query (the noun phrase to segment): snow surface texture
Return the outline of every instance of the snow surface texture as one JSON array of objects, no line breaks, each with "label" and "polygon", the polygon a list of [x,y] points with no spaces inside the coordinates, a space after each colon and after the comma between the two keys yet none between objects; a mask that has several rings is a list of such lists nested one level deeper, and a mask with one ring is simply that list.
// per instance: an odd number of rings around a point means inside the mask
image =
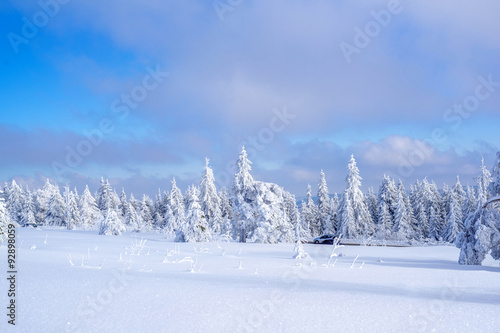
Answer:
[{"label": "snow surface texture", "polygon": [[[500,332],[500,320],[498,316],[500,283],[498,263],[488,255],[482,266],[461,266],[457,264],[458,249],[448,246],[402,248],[353,246],[338,248],[332,256],[333,245],[304,244],[302,249],[311,256],[306,259],[293,259],[295,244],[211,243],[175,243],[159,233],[125,233],[120,237],[99,236],[97,232],[48,229],[17,228],[18,262],[18,315],[16,328],[11,327],[5,318],[1,321],[0,332],[312,332],[338,331],[343,332]],[[7,305],[6,285],[2,282],[2,304]],[[1,248],[1,264],[5,267],[6,249],[4,244]]]}]

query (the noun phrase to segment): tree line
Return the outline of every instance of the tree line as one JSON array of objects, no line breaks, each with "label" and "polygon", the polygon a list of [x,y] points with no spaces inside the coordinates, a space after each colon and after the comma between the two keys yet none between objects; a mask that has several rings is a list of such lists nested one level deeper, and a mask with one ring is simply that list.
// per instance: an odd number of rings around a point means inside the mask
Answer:
[{"label": "tree line", "polygon": [[143,232],[157,230],[173,236],[180,242],[201,242],[221,238],[266,243],[292,242],[309,239],[325,234],[341,235],[348,239],[370,239],[409,242],[443,242],[454,243],[462,249],[460,262],[466,264],[479,264],[492,249],[492,255],[500,257],[499,245],[500,225],[498,202],[483,207],[488,201],[500,195],[500,151],[497,155],[498,161],[491,172],[481,163],[474,186],[462,186],[459,176],[451,187],[445,184],[440,190],[435,183],[426,179],[418,180],[407,189],[403,183],[385,175],[377,192],[371,187],[365,194],[361,189],[361,177],[353,155],[347,165],[346,188],[340,195],[329,193],[324,171],[320,172],[316,196],[313,198],[312,187],[308,185],[305,199],[298,204],[294,196],[276,184],[256,181],[251,174],[251,163],[244,148],[238,157],[232,188],[216,189],[213,171],[207,158],[199,185],[190,185],[183,194],[173,178],[169,191],[159,191],[154,200],[145,194],[138,200],[132,194],[128,196],[123,188],[119,195],[107,180],[102,179],[98,191],[92,195],[87,185],[82,195],[65,185],[61,194],[59,186],[48,181],[38,190],[22,189],[14,180],[5,184],[0,194],[0,226],[2,234],[8,221],[21,225],[64,227],[68,229],[95,230],[104,235],[119,235],[125,231]]}]

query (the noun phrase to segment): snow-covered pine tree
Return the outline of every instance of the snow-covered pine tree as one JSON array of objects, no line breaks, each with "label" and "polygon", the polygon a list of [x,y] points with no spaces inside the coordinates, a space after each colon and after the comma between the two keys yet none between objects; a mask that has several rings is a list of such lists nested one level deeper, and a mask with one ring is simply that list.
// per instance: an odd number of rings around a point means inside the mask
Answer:
[{"label": "snow-covered pine tree", "polygon": [[440,240],[442,239],[441,235],[443,231],[441,227],[441,217],[438,209],[436,209],[434,205],[431,205],[429,211],[429,238],[435,240]]},{"label": "snow-covered pine tree", "polygon": [[127,196],[123,187],[120,196],[120,203],[118,207],[118,215],[124,219],[126,218],[128,206]]},{"label": "snow-covered pine tree", "polygon": [[450,209],[446,219],[446,229],[444,233],[444,239],[450,243],[454,243],[457,237],[462,230],[461,224],[462,218],[462,208],[459,201],[459,193],[452,191],[451,198]]},{"label": "snow-covered pine tree", "polygon": [[35,216],[35,207],[34,205],[32,193],[30,192],[28,188],[26,188],[25,195],[25,199],[23,205],[22,212],[21,225],[24,226],[37,226]]},{"label": "snow-covered pine tree", "polygon": [[379,189],[378,198],[378,213],[380,214],[382,200],[385,204],[390,216],[390,220],[387,220],[387,216],[384,217],[386,229],[389,234],[392,230],[395,213],[397,201],[397,188],[394,180],[388,176],[384,174],[382,182]]},{"label": "snow-covered pine tree", "polygon": [[24,195],[21,187],[17,184],[15,180],[12,180],[11,184],[9,188],[8,196],[6,204],[7,209],[10,215],[10,220],[20,225],[22,217],[22,211],[24,199]]},{"label": "snow-covered pine tree", "polygon": [[312,187],[308,184],[306,196],[305,206],[302,204],[302,213],[303,221],[304,225],[308,225],[310,229],[311,236],[314,237],[320,236],[322,232],[320,221],[318,219],[317,207],[312,198]]},{"label": "snow-covered pine tree", "polygon": [[[497,198],[498,193],[496,184],[500,184],[500,174],[499,170],[500,160],[500,151],[497,155],[497,162],[493,169],[493,177],[487,187],[491,192],[481,195],[478,201],[478,205],[476,211],[468,216],[465,223],[465,231],[460,233],[456,241],[456,245],[461,249],[459,260],[459,264],[472,265],[480,265],[488,253],[496,260],[500,260],[500,208],[497,202],[483,203],[481,197],[490,197]],[[480,181],[484,178],[480,176],[478,182],[478,191],[486,185]],[[486,173],[483,169],[482,173],[483,177]]]},{"label": "snow-covered pine tree", "polygon": [[48,208],[44,224],[51,226],[66,226],[65,217],[65,207],[63,198],[61,195],[57,186],[55,188],[49,200]]},{"label": "snow-covered pine tree", "polygon": [[401,190],[398,194],[398,199],[396,207],[394,223],[393,227],[394,237],[397,240],[402,241],[406,241],[412,238],[413,229],[410,225],[410,217],[407,210],[407,206],[404,200],[404,196]]},{"label": "snow-covered pine tree", "polygon": [[339,194],[335,193],[332,199],[330,204],[332,220],[332,229],[329,233],[336,235],[339,227],[338,209],[340,204],[340,200],[338,195]]},{"label": "snow-covered pine tree", "polygon": [[[410,238],[415,238],[417,233],[418,226],[418,222],[415,217],[413,207],[410,201],[410,199],[407,192],[401,179],[400,178],[397,187],[398,191],[398,195],[401,194],[405,205],[406,207],[406,211],[408,218],[408,223],[411,228],[412,228],[413,232],[409,234]],[[399,196],[398,199],[399,201]]]},{"label": "snow-covered pine tree", "polygon": [[167,227],[169,230],[176,231],[184,224],[185,218],[185,210],[186,210],[184,202],[184,198],[180,189],[177,187],[175,178],[173,178],[172,183],[170,194],[170,209],[172,210],[172,214],[173,218],[169,221],[171,225]]},{"label": "snow-covered pine tree", "polygon": [[232,191],[232,205],[234,229],[239,235],[239,242],[246,242],[248,236],[253,232],[256,227],[255,214],[256,214],[251,196],[255,191],[253,178],[250,173],[252,163],[248,158],[247,152],[243,146],[242,150],[236,163],[236,171],[233,182]]},{"label": "snow-covered pine tree", "polygon": [[97,205],[96,201],[92,195],[87,185],[83,193],[80,197],[79,203],[79,207],[81,227],[84,230],[95,230],[97,225],[99,221],[103,219],[102,214]]},{"label": "snow-covered pine tree", "polygon": [[188,200],[189,204],[186,218],[184,222],[176,233],[175,242],[204,242],[212,240],[207,220],[201,208],[199,199],[197,195],[198,191],[193,187],[189,193]]},{"label": "snow-covered pine tree", "polygon": [[141,230],[142,222],[139,215],[136,211],[134,207],[131,203],[127,203],[128,207],[127,208],[127,213],[124,220],[126,227],[130,230],[138,232]]},{"label": "snow-covered pine tree", "polygon": [[330,204],[330,199],[326,179],[323,170],[321,170],[320,175],[320,179],[318,184],[318,188],[317,197],[318,195],[317,204],[317,219],[321,232],[321,233],[325,234],[331,232],[333,228],[332,223],[331,209]]},{"label": "snow-covered pine tree", "polygon": [[495,197],[500,196],[500,152],[497,152],[497,160],[495,164],[491,173],[491,181],[488,186],[488,189],[490,197]]},{"label": "snow-covered pine tree", "polygon": [[80,216],[77,202],[75,198],[74,193],[70,191],[69,186],[66,185],[63,200],[64,198],[65,214],[65,223],[68,230],[70,230],[80,227]]},{"label": "snow-covered pine tree", "polygon": [[8,226],[10,223],[10,218],[5,206],[5,203],[3,195],[3,192],[0,188],[0,244],[7,240],[8,236]]},{"label": "snow-covered pine tree", "polygon": [[100,187],[98,191],[97,199],[96,199],[98,207],[103,215],[107,216],[106,212],[109,208],[113,208],[114,205],[112,195],[113,191],[111,185],[110,185],[108,180],[104,181],[104,180],[105,179],[101,178]]},{"label": "snow-covered pine tree", "polygon": [[[358,169],[353,154],[347,167],[348,173],[346,178],[347,186],[343,196],[343,202],[340,207],[341,211],[339,212],[340,218],[340,227],[342,235],[347,238],[367,237],[373,235],[374,229],[373,221],[364,201],[364,196],[360,188],[362,179],[359,175],[359,169]],[[353,220],[349,220],[350,212],[343,212],[342,209],[349,209],[349,205],[351,207]]]},{"label": "snow-covered pine tree", "polygon": [[141,231],[151,231],[153,228],[153,220],[151,212],[151,205],[149,196],[148,196],[144,194],[142,199],[141,206],[140,214],[142,221],[142,226]]},{"label": "snow-covered pine tree", "polygon": [[480,173],[475,179],[478,185],[477,188],[478,203],[480,204],[484,204],[490,197],[488,190],[489,184],[490,184],[492,180],[490,171],[488,170],[484,164],[484,158],[483,156],[481,162],[481,166],[479,169]]},{"label": "snow-covered pine tree", "polygon": [[376,238],[380,240],[388,239],[392,239],[392,234],[393,218],[390,213],[387,204],[384,200],[381,200],[379,210],[378,217],[378,221],[376,225]]},{"label": "snow-covered pine tree", "polygon": [[213,171],[209,165],[209,160],[207,157],[205,160],[205,167],[202,176],[200,184],[200,202],[201,208],[208,222],[210,228],[214,234],[221,234],[222,221],[221,204],[220,199],[217,193]]},{"label": "snow-covered pine tree", "polygon": [[49,202],[52,195],[55,190],[55,186],[51,184],[49,180],[47,179],[42,189],[39,189],[35,192],[36,194],[33,199],[34,199],[35,211],[35,217],[37,225],[41,225],[44,224],[48,209]]},{"label": "snow-covered pine tree", "polygon": [[459,215],[459,231],[463,231],[465,227],[464,226],[465,218],[467,218],[463,215],[465,210],[467,198],[467,194],[463,188],[461,184],[459,176],[457,174],[457,178],[456,183],[453,188],[452,191],[456,198],[459,210],[460,210]]},{"label": "snow-covered pine tree", "polygon": [[116,211],[113,209],[108,209],[106,212],[106,217],[101,221],[99,230],[99,234],[102,235],[116,235],[118,236],[122,234],[125,230],[125,228],[120,220],[117,215]]},{"label": "snow-covered pine tree", "polygon": [[377,197],[374,193],[374,191],[373,187],[369,187],[368,190],[367,194],[365,197],[365,204],[375,224],[378,220],[378,201]]}]

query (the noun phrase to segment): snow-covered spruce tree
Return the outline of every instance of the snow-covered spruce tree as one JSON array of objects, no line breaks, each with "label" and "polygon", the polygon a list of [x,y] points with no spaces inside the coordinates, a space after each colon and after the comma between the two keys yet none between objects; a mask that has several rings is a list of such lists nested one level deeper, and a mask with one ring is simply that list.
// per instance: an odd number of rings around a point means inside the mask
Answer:
[{"label": "snow-covered spruce tree", "polygon": [[[344,192],[339,212],[340,220],[340,228],[342,235],[346,238],[350,238],[367,237],[373,235],[374,229],[373,221],[364,201],[364,196],[360,188],[362,179],[359,175],[359,170],[356,165],[356,162],[352,154],[347,168],[348,174],[346,178],[347,186]],[[351,212],[344,212],[343,209],[349,209],[350,204],[352,211],[352,219],[349,218]]]},{"label": "snow-covered spruce tree", "polygon": [[396,207],[397,201],[397,188],[395,184],[395,181],[388,176],[384,175],[381,186],[380,185],[378,196],[378,215],[380,213],[383,201],[385,204],[385,206],[389,213],[390,219],[387,219],[387,216],[384,217],[385,225],[386,229],[386,233],[391,234],[392,230]]},{"label": "snow-covered spruce tree", "polygon": [[121,233],[125,231],[125,228],[119,218],[115,210],[110,208],[106,212],[106,217],[101,221],[99,230],[99,234],[102,235],[117,235],[117,236],[121,235]]},{"label": "snow-covered spruce tree", "polygon": [[377,197],[374,193],[374,191],[373,187],[369,187],[368,190],[367,194],[365,197],[365,204],[375,224],[377,223],[378,219],[378,201]]},{"label": "snow-covered spruce tree", "polygon": [[50,226],[66,226],[65,217],[65,207],[63,198],[60,193],[58,187],[56,186],[54,191],[51,196],[49,200],[47,213],[45,219],[44,224]]},{"label": "snow-covered spruce tree", "polygon": [[231,200],[228,196],[227,191],[225,187],[222,187],[219,191],[218,195],[220,199],[221,215],[221,220],[219,229],[220,229],[219,235],[229,240],[231,237],[233,225],[231,224],[232,216],[233,216],[232,211],[232,204]]},{"label": "snow-covered spruce tree", "polygon": [[131,203],[128,203],[127,213],[124,219],[125,224],[128,229],[133,231],[138,232],[140,231],[142,226],[142,222],[139,215],[136,211],[134,207]]},{"label": "snow-covered spruce tree", "polygon": [[322,232],[321,224],[317,217],[318,217],[317,209],[318,209],[316,205],[312,199],[312,189],[309,183],[308,186],[306,196],[305,206],[302,204],[302,213],[304,224],[308,225],[310,229],[311,236],[314,237],[320,236]]},{"label": "snow-covered spruce tree", "polygon": [[205,167],[202,176],[200,184],[200,202],[201,208],[208,222],[210,228],[214,234],[220,234],[222,227],[222,219],[221,206],[220,199],[217,193],[213,171],[209,165],[209,160],[207,157],[205,160]]},{"label": "snow-covered spruce tree", "polygon": [[114,205],[112,195],[113,191],[111,185],[110,185],[108,180],[104,181],[103,177],[102,179],[101,177],[100,187],[98,191],[97,199],[96,199],[98,207],[104,216],[109,207],[110,208],[114,208],[113,205]]},{"label": "snow-covered spruce tree", "polygon": [[159,188],[154,204],[153,214],[152,215],[154,228],[159,230],[163,229],[165,221],[164,219],[165,213],[165,209],[162,197],[161,191]]},{"label": "snow-covered spruce tree", "polygon": [[445,227],[443,201],[435,183],[428,183],[425,178],[423,183],[425,188],[424,196],[426,194],[427,202],[427,206],[429,226],[429,238],[436,240],[442,240]]},{"label": "snow-covered spruce tree", "polygon": [[49,201],[56,189],[56,187],[50,183],[51,182],[47,179],[42,189],[38,189],[35,193],[37,194],[34,197],[35,213],[35,217],[37,225],[41,225],[44,224],[48,209]]},{"label": "snow-covered spruce tree", "polygon": [[444,233],[444,238],[447,242],[454,243],[459,233],[463,230],[461,226],[462,216],[462,208],[460,205],[458,196],[460,195],[455,192],[451,192],[451,198],[450,209],[446,219],[446,229]]},{"label": "snow-covered spruce tree", "polygon": [[333,234],[337,234],[338,228],[339,228],[338,209],[340,204],[340,200],[338,195],[336,192],[331,200],[330,206],[331,210],[332,222],[332,229],[329,233]]},{"label": "snow-covered spruce tree", "polygon": [[[400,193],[401,194],[405,205],[406,207],[406,211],[408,218],[408,223],[412,229],[414,233],[411,233],[411,238],[415,237],[416,233],[416,231],[418,228],[418,222],[415,217],[412,204],[411,203],[407,192],[401,179],[400,179],[397,186],[398,192],[398,197]],[[398,199],[399,201],[399,196]]]},{"label": "snow-covered spruce tree", "polygon": [[10,219],[5,206],[5,202],[3,196],[3,191],[0,190],[0,244],[2,244],[6,239],[7,241],[8,231],[8,226],[10,223]]},{"label": "snow-covered spruce tree", "polygon": [[398,192],[398,200],[396,206],[395,216],[393,228],[394,236],[395,239],[401,241],[406,241],[412,238],[413,234],[413,229],[410,225],[410,218],[404,198],[402,191]]},{"label": "snow-covered spruce tree", "polygon": [[480,173],[475,179],[478,185],[477,188],[478,203],[483,204],[488,200],[490,196],[488,192],[488,187],[492,180],[490,171],[485,167],[484,162],[484,158],[483,156],[481,162],[481,166],[479,169]]},{"label": "snow-covered spruce tree", "polygon": [[151,200],[148,196],[144,194],[142,199],[141,206],[140,214],[142,221],[141,230],[139,231],[151,231],[153,228],[153,220],[151,212]]},{"label": "snow-covered spruce tree", "polygon": [[497,152],[497,160],[495,164],[491,173],[491,181],[488,186],[488,192],[489,190],[490,197],[496,197],[500,196],[500,152]]},{"label": "snow-covered spruce tree", "polygon": [[318,195],[317,204],[317,219],[320,226],[321,233],[327,233],[332,232],[333,227],[332,224],[332,218],[331,214],[330,199],[327,184],[323,170],[321,170],[320,175],[320,179],[318,184],[318,188],[317,197]]},{"label": "snow-covered spruce tree", "polygon": [[192,188],[189,192],[189,196],[188,200],[189,204],[185,221],[178,231],[176,233],[175,242],[204,242],[212,240],[207,220],[201,208],[196,188]]},{"label": "snow-covered spruce tree", "polygon": [[24,195],[21,187],[17,184],[15,180],[12,180],[9,190],[6,206],[9,212],[10,216],[10,220],[18,224],[22,223],[21,222],[22,216],[22,211],[24,199]]},{"label": "snow-covered spruce tree", "polygon": [[426,207],[427,201],[424,196],[423,186],[418,180],[414,188],[414,193],[412,201],[413,202],[414,212],[416,218],[418,222],[417,223],[416,238],[421,240],[429,237],[429,223],[427,211]]},{"label": "snow-covered spruce tree", "polygon": [[393,222],[393,218],[390,213],[386,203],[383,199],[380,203],[378,218],[378,221],[375,227],[376,229],[376,238],[380,240],[388,239],[392,239],[392,232],[387,232],[390,230],[388,226],[392,228]]},{"label": "snow-covered spruce tree", "polygon": [[[491,251],[491,256],[495,259],[500,260],[500,209],[496,201],[489,202],[485,204],[479,198],[476,211],[468,216],[465,223],[465,231],[460,233],[455,244],[461,249],[458,263],[466,265],[480,265],[487,254]],[[493,170],[493,178],[487,188],[491,191],[486,196],[492,197],[496,200],[498,193],[496,184],[500,183],[500,172],[498,172],[498,166],[500,163],[500,153],[497,153],[498,160]],[[479,180],[478,192],[482,186],[483,186]]]},{"label": "snow-covered spruce tree", "polygon": [[306,240],[310,237],[309,228],[301,223],[302,222],[299,210],[297,206],[296,199],[294,195],[288,192],[285,192],[284,195],[285,214],[287,219],[287,223],[289,224],[291,229],[293,229],[295,240],[297,235],[296,233],[298,230],[301,239]]},{"label": "snow-covered spruce tree", "polygon": [[80,224],[80,216],[77,202],[74,193],[70,191],[69,186],[66,185],[64,195],[65,217],[65,221],[67,229],[70,230],[77,228],[79,228]]},{"label": "snow-covered spruce tree", "polygon": [[255,190],[255,186],[253,178],[250,173],[252,163],[248,158],[247,152],[243,146],[242,150],[236,163],[236,171],[233,182],[232,191],[232,200],[234,228],[239,235],[239,242],[246,242],[248,236],[253,232],[256,227],[255,214],[256,214],[252,202]]},{"label": "snow-covered spruce tree", "polygon": [[170,194],[170,208],[172,211],[172,216],[174,217],[167,222],[171,224],[168,228],[169,230],[176,231],[184,224],[185,218],[185,209],[184,198],[180,189],[177,187],[175,178],[173,178],[172,183]]},{"label": "snow-covered spruce tree", "polygon": [[470,186],[467,186],[466,195],[466,200],[464,204],[463,211],[464,227],[465,229],[465,222],[470,213],[474,213],[478,205],[476,192],[474,188]]},{"label": "snow-covered spruce tree", "polygon": [[35,211],[35,207],[34,205],[32,193],[27,189],[26,188],[25,195],[25,200],[23,204],[22,212],[21,225],[26,226],[36,226]]},{"label": "snow-covered spruce tree", "polygon": [[124,220],[127,213],[128,205],[127,196],[123,187],[120,196],[120,203],[118,207],[118,215],[122,217]]},{"label": "snow-covered spruce tree", "polygon": [[103,219],[102,214],[97,205],[96,201],[92,195],[87,185],[83,193],[80,197],[79,203],[79,207],[81,228],[84,230],[95,230],[97,225],[99,221]]},{"label": "snow-covered spruce tree", "polygon": [[[464,216],[464,213],[467,200],[467,194],[463,188],[461,184],[459,176],[457,176],[457,180],[452,190],[453,193],[456,197],[457,203],[460,211],[459,215],[460,219],[458,220],[459,224],[459,231],[463,231],[465,227],[464,226],[466,216]],[[450,210],[451,208],[451,202],[450,204]]]}]

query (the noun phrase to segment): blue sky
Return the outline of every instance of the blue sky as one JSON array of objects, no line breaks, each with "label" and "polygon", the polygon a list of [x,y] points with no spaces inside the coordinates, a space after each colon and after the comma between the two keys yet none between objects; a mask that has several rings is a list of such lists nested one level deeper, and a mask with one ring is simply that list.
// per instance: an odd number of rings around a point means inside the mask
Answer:
[{"label": "blue sky", "polygon": [[[365,185],[378,188],[384,173],[404,180],[406,186],[426,176],[441,185],[460,175],[464,184],[472,184],[483,154],[488,168],[493,164],[496,151],[500,150],[500,22],[496,17],[500,10],[498,1],[372,1],[368,2],[287,0],[226,2],[222,1],[69,1],[43,0],[39,1],[8,1],[0,4],[1,54],[0,180],[13,179],[36,188],[48,178],[80,188],[88,183],[95,189],[101,176],[109,178],[113,185],[138,195],[168,189],[174,176],[183,189],[200,179],[206,156],[210,158],[219,186],[229,184],[233,164],[244,142],[251,151],[254,178],[277,183],[301,197],[309,184],[317,185],[320,169],[324,169],[331,192],[342,192],[349,155],[355,154]],[[344,45],[357,48],[355,53],[346,54]],[[93,144],[85,133],[95,133]],[[465,103],[466,108],[454,108]]]}]

